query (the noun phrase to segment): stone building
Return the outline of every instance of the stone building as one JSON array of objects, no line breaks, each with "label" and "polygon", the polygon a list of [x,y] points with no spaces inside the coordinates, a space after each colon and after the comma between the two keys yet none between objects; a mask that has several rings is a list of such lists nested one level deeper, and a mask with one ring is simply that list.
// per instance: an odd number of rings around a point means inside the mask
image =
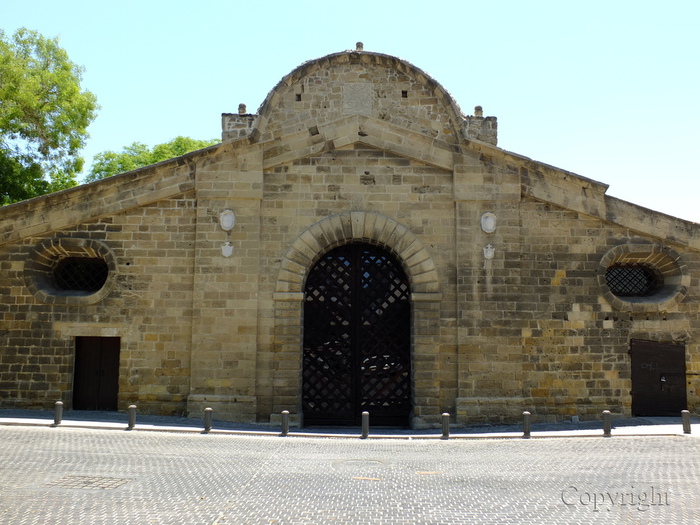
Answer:
[{"label": "stone building", "polygon": [[358,49],[306,62],[279,81],[254,115],[244,109],[222,116],[222,143],[169,161],[0,209],[0,407],[51,408],[57,399],[74,409],[120,409],[136,403],[140,412],[200,416],[205,407],[213,407],[217,418],[246,422],[276,422],[284,409],[300,424],[355,424],[361,411],[368,410],[375,423],[420,426],[435,424],[446,410],[459,423],[513,420],[528,409],[540,420],[597,417],[604,408],[623,415],[678,414],[683,408],[698,413],[697,376],[700,372],[700,227],[606,195],[606,185],[498,148],[496,118],[465,114],[437,81],[404,60]]}]

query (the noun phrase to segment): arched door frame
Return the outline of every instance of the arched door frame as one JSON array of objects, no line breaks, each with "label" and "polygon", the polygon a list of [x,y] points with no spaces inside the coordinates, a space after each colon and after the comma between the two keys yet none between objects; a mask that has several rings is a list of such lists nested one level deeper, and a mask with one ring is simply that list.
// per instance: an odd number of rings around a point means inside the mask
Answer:
[{"label": "arched door frame", "polygon": [[302,324],[305,279],[309,271],[321,256],[334,247],[353,242],[364,242],[376,245],[392,253],[402,266],[408,278],[411,289],[412,317],[411,322],[411,345],[413,380],[412,386],[414,418],[423,419],[434,411],[439,414],[439,385],[430,380],[435,371],[416,367],[415,362],[437,362],[433,359],[416,359],[435,355],[434,347],[442,297],[434,261],[423,243],[406,227],[393,219],[378,213],[355,211],[329,217],[311,226],[294,241],[282,259],[274,293],[275,312],[273,338],[274,359],[272,405],[273,419],[283,410],[289,410],[298,419],[301,409]]}]

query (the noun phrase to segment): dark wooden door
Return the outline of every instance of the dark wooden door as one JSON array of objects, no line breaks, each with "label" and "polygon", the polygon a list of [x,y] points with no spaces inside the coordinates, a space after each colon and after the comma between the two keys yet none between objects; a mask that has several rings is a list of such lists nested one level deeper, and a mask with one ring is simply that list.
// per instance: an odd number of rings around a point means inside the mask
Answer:
[{"label": "dark wooden door", "polygon": [[119,368],[120,337],[76,337],[76,349],[74,375],[73,400],[73,408],[77,410],[102,410],[113,411],[117,410]]},{"label": "dark wooden door", "polygon": [[369,411],[372,425],[407,426],[411,407],[410,346],[410,298],[408,280],[400,265],[390,254],[377,247],[366,244],[350,244],[330,251],[319,260],[309,273],[305,289],[302,402],[305,424],[355,425],[360,423],[362,411]]},{"label": "dark wooden door", "polygon": [[632,405],[632,414],[638,416],[679,416],[681,411],[687,409],[685,345],[662,343],[640,340],[632,340],[630,349],[631,359]]}]

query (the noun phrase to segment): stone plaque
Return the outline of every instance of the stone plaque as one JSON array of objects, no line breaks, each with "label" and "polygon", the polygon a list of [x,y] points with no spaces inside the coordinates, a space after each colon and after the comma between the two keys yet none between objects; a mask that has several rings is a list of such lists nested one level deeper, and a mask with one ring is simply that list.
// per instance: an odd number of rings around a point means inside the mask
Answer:
[{"label": "stone plaque", "polygon": [[370,83],[352,83],[343,85],[343,115],[350,115],[359,114],[366,115],[371,115],[373,98],[373,85]]},{"label": "stone plaque", "polygon": [[481,224],[482,230],[486,233],[493,233],[496,228],[496,215],[491,212],[485,212],[481,217]]}]

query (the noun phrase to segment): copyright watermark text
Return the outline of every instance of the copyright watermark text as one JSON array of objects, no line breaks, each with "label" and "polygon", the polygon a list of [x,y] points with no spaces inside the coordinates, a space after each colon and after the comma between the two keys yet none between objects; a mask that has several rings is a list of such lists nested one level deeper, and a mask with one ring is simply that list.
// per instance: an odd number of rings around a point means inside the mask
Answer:
[{"label": "copyright watermark text", "polygon": [[670,506],[670,498],[669,493],[651,485],[644,487],[636,487],[632,486],[628,489],[620,490],[592,491],[573,486],[566,487],[561,493],[561,501],[570,508],[581,507],[587,508],[595,512],[602,511],[610,511],[616,507],[646,511],[653,507]]}]

